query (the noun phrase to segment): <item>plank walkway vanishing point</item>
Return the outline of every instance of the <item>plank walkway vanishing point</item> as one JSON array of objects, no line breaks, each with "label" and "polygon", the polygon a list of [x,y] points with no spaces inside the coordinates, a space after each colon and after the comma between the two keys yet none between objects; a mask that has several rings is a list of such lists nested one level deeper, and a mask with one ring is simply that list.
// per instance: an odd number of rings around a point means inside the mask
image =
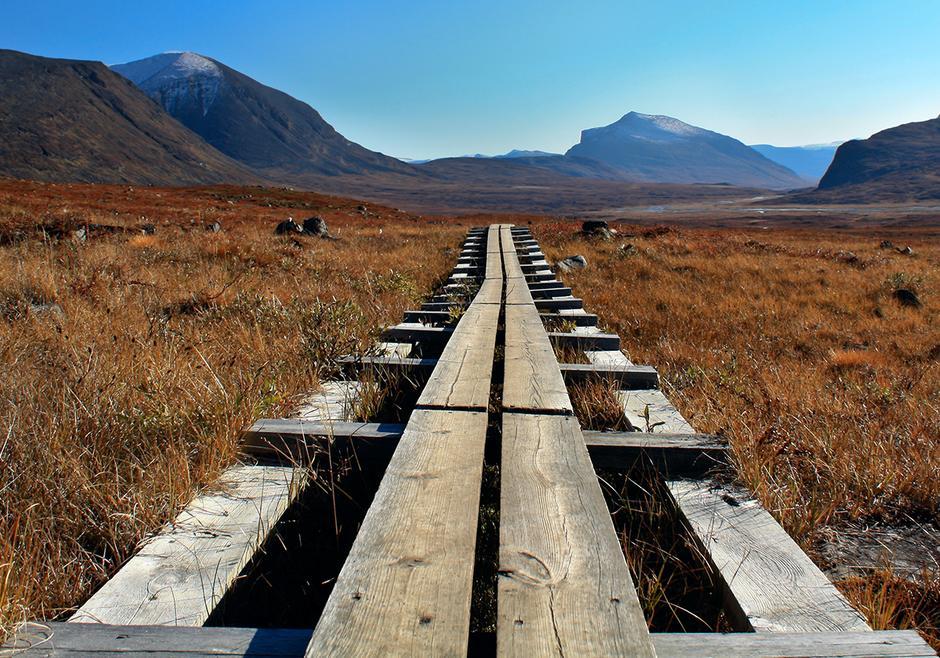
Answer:
[{"label": "plank walkway vanishing point", "polygon": [[[327,383],[293,418],[260,420],[245,432],[246,463],[229,468],[215,489],[197,496],[174,521],[155,536],[66,622],[23,624],[0,652],[31,656],[123,654],[189,656],[466,655],[469,647],[483,475],[488,442],[498,435],[499,505],[495,640],[486,652],[510,656],[936,656],[914,631],[873,631],[761,505],[746,491],[711,480],[712,466],[725,460],[727,447],[714,437],[697,433],[658,389],[656,370],[631,363],[620,351],[620,338],[600,331],[598,321],[554,275],[527,229],[504,224],[470,230],[451,277],[440,293],[385,332],[375,354],[340,360],[346,376],[408,374],[426,380],[407,423],[363,423],[350,420],[362,387],[355,379]],[[223,628],[202,626],[311,478],[303,462],[341,445],[388,456],[387,467],[321,614],[302,629]],[[632,578],[594,469],[598,467],[623,470],[657,468],[674,507],[717,578],[734,633],[649,633]],[[629,432],[583,432],[573,410],[567,385],[595,377],[615,382]],[[582,351],[589,364],[558,363],[553,346]],[[562,322],[570,331],[553,331]]]}]

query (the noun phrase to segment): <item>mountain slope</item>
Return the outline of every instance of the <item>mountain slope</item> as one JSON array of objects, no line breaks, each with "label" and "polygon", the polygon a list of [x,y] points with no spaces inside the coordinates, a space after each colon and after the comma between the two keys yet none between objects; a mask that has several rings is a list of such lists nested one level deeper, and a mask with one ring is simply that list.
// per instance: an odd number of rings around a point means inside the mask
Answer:
[{"label": "mountain slope", "polygon": [[165,53],[111,68],[124,75],[177,119],[223,153],[272,178],[297,180],[305,174],[320,175],[358,174],[382,171],[415,174],[414,169],[404,162],[369,150],[344,138],[310,106],[278,90],[268,87],[217,61],[194,53]]},{"label": "mountain slope", "polygon": [[819,183],[818,190],[837,193],[845,188],[852,188],[853,197],[864,196],[866,188],[879,199],[917,199],[940,198],[940,118],[919,122],[909,123],[882,131],[864,140],[852,140],[840,146],[828,170]]},{"label": "mountain slope", "polygon": [[836,151],[841,142],[836,143],[803,146],[781,147],[765,144],[750,145],[750,147],[768,159],[790,169],[802,177],[814,183],[818,182],[825,172],[832,161]]},{"label": "mountain slope", "polygon": [[106,182],[164,185],[202,184],[224,182],[258,182],[257,176],[216,150],[176,121],[126,80],[98,62],[44,58],[8,50],[0,50],[0,175],[49,181]]},{"label": "mountain slope", "polygon": [[733,138],[687,124],[670,117],[630,112],[614,123],[607,126],[582,131],[581,141],[570,149],[566,155],[594,159],[624,169],[633,180],[651,182],[692,183],[724,183],[736,185],[779,189],[803,187],[807,184],[792,171],[770,160]]}]

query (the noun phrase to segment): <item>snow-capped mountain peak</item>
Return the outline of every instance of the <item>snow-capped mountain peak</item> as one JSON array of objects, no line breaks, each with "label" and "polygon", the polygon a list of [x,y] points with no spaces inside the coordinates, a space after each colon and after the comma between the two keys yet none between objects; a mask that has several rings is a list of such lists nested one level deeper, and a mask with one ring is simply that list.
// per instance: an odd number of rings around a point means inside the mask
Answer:
[{"label": "snow-capped mountain peak", "polygon": [[159,102],[172,113],[175,107],[189,103],[194,97],[204,116],[217,97],[224,78],[223,70],[216,62],[197,53],[187,52],[169,52],[125,64],[116,65],[111,68],[133,82],[153,99]]}]

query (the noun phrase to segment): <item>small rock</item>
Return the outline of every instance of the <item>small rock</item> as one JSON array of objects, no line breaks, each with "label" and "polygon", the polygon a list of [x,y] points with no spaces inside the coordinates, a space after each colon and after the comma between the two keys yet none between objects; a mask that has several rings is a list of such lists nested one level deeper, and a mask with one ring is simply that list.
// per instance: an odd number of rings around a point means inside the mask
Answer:
[{"label": "small rock", "polygon": [[632,243],[626,243],[621,245],[618,249],[619,255],[624,257],[636,255],[638,252],[636,248]]},{"label": "small rock", "polygon": [[279,223],[275,229],[275,235],[285,235],[295,233],[303,233],[303,228],[294,221],[292,217],[288,217],[287,219]]},{"label": "small rock", "polygon": [[357,212],[358,212],[364,215],[368,213],[368,208],[364,205],[360,205],[356,208]]},{"label": "small rock", "polygon": [[900,288],[893,291],[892,296],[903,306],[918,308],[922,306],[922,304],[917,294],[912,290],[904,288]]},{"label": "small rock", "polygon": [[143,234],[147,235],[151,235],[155,234],[156,230],[156,225],[149,223],[141,225],[140,229]]},{"label": "small rock", "polygon": [[566,258],[556,264],[557,271],[562,272],[569,272],[583,269],[587,267],[587,261],[585,257],[581,255],[573,255]]},{"label": "small rock", "polygon": [[319,216],[312,216],[312,217],[305,219],[303,223],[303,232],[308,235],[319,236],[324,237],[329,235],[327,225],[324,219]]},{"label": "small rock", "polygon": [[905,255],[913,255],[913,249],[909,246],[905,246],[905,247],[897,249],[898,253]]},{"label": "small rock", "polygon": [[892,241],[888,240],[884,240],[879,244],[879,248],[884,249],[890,249],[894,248]]},{"label": "small rock", "polygon": [[218,233],[222,231],[222,225],[217,221],[206,224],[205,227],[206,231],[214,233]]},{"label": "small rock", "polygon": [[72,232],[72,236],[75,241],[79,243],[85,243],[87,240],[87,227],[80,227]]},{"label": "small rock", "polygon": [[48,302],[44,303],[30,303],[30,313],[38,317],[48,316],[52,316],[59,320],[64,319],[65,315],[63,309],[59,304],[52,302]]},{"label": "small rock", "polygon": [[859,259],[857,255],[850,251],[841,251],[837,253],[837,257],[840,261],[851,264],[858,263]]},{"label": "small rock", "polygon": [[611,229],[610,230],[608,223],[602,220],[589,220],[582,223],[582,234],[588,237],[601,238],[599,239],[610,240],[617,232]]}]

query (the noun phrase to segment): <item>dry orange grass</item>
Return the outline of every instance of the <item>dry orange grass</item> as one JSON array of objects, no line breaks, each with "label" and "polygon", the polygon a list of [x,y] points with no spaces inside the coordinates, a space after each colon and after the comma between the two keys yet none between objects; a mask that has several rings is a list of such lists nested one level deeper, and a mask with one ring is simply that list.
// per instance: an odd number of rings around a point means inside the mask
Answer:
[{"label": "dry orange grass", "polygon": [[[238,431],[257,417],[284,412],[301,393],[315,389],[338,354],[365,349],[374,339],[377,327],[400,320],[402,311],[419,301],[451,267],[465,226],[431,224],[384,208],[357,215],[354,202],[280,191],[242,209],[212,195],[233,196],[237,190],[179,191],[82,186],[11,184],[0,185],[0,225],[8,239],[0,251],[0,461],[0,623],[5,628],[25,617],[50,618],[82,602],[132,551],[138,539],[157,528],[239,456]],[[37,218],[136,227],[145,219],[158,225],[156,234],[115,233],[92,236],[86,243],[43,237],[32,230]],[[324,215],[339,241],[273,236],[274,222],[292,213],[298,220],[316,212]],[[223,233],[209,233],[187,218],[222,215]]]},{"label": "dry orange grass", "polygon": [[[821,527],[851,521],[904,522],[912,518],[937,524],[940,506],[940,241],[926,237],[803,231],[750,232],[694,230],[645,231],[621,226],[622,234],[612,242],[587,242],[576,235],[577,226],[567,224],[532,227],[550,259],[581,253],[587,257],[590,267],[564,279],[610,329],[620,334],[633,361],[658,367],[668,396],[699,431],[722,433],[731,441],[739,477],[811,554]],[[890,294],[898,286],[915,287],[924,305],[920,308],[903,307]],[[914,247],[913,257],[877,248],[883,236]]]}]

